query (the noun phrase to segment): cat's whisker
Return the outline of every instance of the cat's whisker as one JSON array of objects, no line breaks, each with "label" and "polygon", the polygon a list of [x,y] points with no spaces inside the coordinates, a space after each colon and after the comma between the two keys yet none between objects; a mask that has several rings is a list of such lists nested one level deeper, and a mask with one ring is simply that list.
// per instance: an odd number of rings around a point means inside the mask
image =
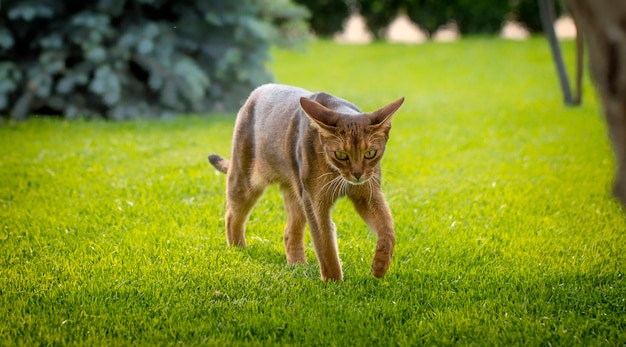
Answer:
[{"label": "cat's whisker", "polygon": [[381,178],[380,175],[376,175],[377,177],[377,183],[379,187],[382,187],[383,180],[385,184],[391,186],[393,189],[394,185],[393,182],[388,180],[384,178]]},{"label": "cat's whisker", "polygon": [[372,177],[368,180],[370,183],[370,187],[372,182],[378,186],[380,186],[380,179],[379,175],[375,174],[371,176]]},{"label": "cat's whisker", "polygon": [[343,179],[342,179],[341,183],[341,187],[338,197],[339,198],[344,196],[347,195],[348,191],[350,188],[351,184],[347,181]]},{"label": "cat's whisker", "polygon": [[[337,177],[329,181],[323,185],[320,189],[320,193],[323,193],[325,189],[328,189],[333,186],[338,178],[340,178],[340,176]],[[329,175],[327,174],[323,175],[321,175],[318,179],[322,177],[322,176]]]},{"label": "cat's whisker", "polygon": [[372,181],[374,181],[375,176],[373,176],[369,181],[368,179],[369,191],[370,189],[369,196],[368,205],[370,205],[372,200],[373,192]]},{"label": "cat's whisker", "polygon": [[337,174],[334,172],[329,172],[324,174],[323,174],[317,177],[318,180],[320,180],[329,175]]},{"label": "cat's whisker", "polygon": [[345,181],[342,179],[344,178],[338,177],[341,179],[337,180],[337,183],[333,192],[333,201],[336,201],[341,195]]},{"label": "cat's whisker", "polygon": [[338,187],[342,184],[341,183],[338,179],[333,186],[333,190],[331,196],[331,201],[336,201],[337,191]]},{"label": "cat's whisker", "polygon": [[342,182],[342,194],[340,195],[344,196],[347,195],[349,189],[350,184],[344,180]]},{"label": "cat's whisker", "polygon": [[320,194],[326,191],[330,193],[330,198],[333,202],[340,197],[345,194],[347,190],[345,186],[347,184],[341,176],[338,176],[333,179],[327,182],[320,190]]}]

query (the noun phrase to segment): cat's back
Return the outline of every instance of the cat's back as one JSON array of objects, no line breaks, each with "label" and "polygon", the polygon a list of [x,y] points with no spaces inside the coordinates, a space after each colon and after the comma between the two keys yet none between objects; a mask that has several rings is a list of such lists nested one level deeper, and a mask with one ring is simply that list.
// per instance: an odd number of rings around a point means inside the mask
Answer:
[{"label": "cat's back", "polygon": [[236,132],[245,133],[254,138],[257,145],[267,146],[286,137],[294,136],[293,132],[297,132],[303,119],[299,104],[299,97],[310,97],[313,93],[301,88],[277,84],[265,84],[255,89],[250,95],[245,103],[240,110],[237,116],[236,127]]},{"label": "cat's back", "polygon": [[324,92],[312,92],[299,87],[277,84],[265,84],[255,89],[250,95],[238,113],[235,128],[235,134],[239,137],[247,137],[254,141],[256,146],[255,150],[264,149],[274,151],[273,147],[285,142],[291,143],[296,139],[310,132],[315,132],[300,105],[300,98],[304,97],[312,99],[332,110],[348,115],[357,115],[360,111],[356,106],[345,100]]},{"label": "cat's back", "polygon": [[273,118],[277,115],[292,115],[295,111],[299,109],[299,97],[310,97],[313,93],[302,88],[278,84],[265,84],[255,89],[251,94],[246,104],[254,108],[254,113],[261,117],[264,115],[274,115]]},{"label": "cat's back", "polygon": [[267,117],[274,119],[287,117],[291,118],[297,115],[301,115],[299,101],[300,97],[306,97],[314,100],[332,110],[347,114],[359,113],[360,111],[355,105],[345,100],[324,92],[313,92],[297,87],[272,83],[263,85],[255,89],[251,94],[243,108],[247,111],[254,111],[255,116],[264,118]]}]

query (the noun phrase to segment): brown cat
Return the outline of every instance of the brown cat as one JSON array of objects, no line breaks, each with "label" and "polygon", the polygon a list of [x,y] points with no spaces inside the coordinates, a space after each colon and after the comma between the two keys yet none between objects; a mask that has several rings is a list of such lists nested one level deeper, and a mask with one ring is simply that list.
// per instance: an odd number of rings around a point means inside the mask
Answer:
[{"label": "brown cat", "polygon": [[295,87],[267,83],[253,91],[238,113],[234,131],[231,158],[230,162],[215,154],[209,156],[210,161],[218,170],[227,174],[226,232],[228,245],[246,247],[244,227],[251,209],[266,187],[277,182],[283,195],[288,219],[284,232],[284,241],[288,264],[306,263],[304,244],[304,229],[307,222],[319,263],[322,280],[342,280],[343,276],[337,246],[335,226],[331,219],[331,208],[338,198],[345,196],[351,199],[357,211],[368,225],[379,236],[372,265],[372,274],[379,279],[386,273],[391,262],[395,239],[392,216],[380,188],[381,171],[379,163],[384,153],[391,126],[391,117],[404,102],[402,98],[372,113],[363,113],[352,103],[322,92],[314,93]]}]

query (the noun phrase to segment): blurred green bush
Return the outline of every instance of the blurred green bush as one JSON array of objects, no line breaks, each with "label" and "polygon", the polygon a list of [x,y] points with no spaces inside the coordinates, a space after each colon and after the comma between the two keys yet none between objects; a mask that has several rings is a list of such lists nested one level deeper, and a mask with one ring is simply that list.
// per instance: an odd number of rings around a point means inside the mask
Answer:
[{"label": "blurred green bush", "polygon": [[[349,16],[351,11],[358,12],[363,16],[369,29],[377,39],[383,37],[386,29],[396,16],[401,12],[406,13],[412,21],[419,24],[421,28],[432,34],[442,25],[455,21],[463,34],[491,34],[498,33],[506,19],[514,19],[523,23],[532,31],[542,31],[537,0],[456,0],[452,1],[430,0],[354,0],[334,1],[296,0],[311,9],[310,25],[318,35],[329,36],[342,30],[341,22],[345,21]],[[563,12],[557,10],[557,15]]]},{"label": "blurred green bush", "polygon": [[405,0],[389,0],[385,1],[381,0],[357,0],[358,8],[360,13],[363,17],[367,26],[376,39],[380,39],[384,36],[386,29],[398,14],[398,10],[404,6],[406,2]]},{"label": "blurred green bush", "polygon": [[464,34],[472,34],[476,33],[487,34],[498,33],[502,26],[511,7],[508,1],[496,0],[459,0],[451,2],[452,8],[453,19],[457,22],[460,32]]},{"label": "blurred green bush", "polygon": [[422,29],[427,31],[430,34],[434,33],[439,27],[446,24],[454,18],[455,18],[455,6],[446,1],[430,0],[404,0],[408,17],[414,22],[419,24]]},{"label": "blurred green bush", "polygon": [[344,21],[347,20],[351,13],[351,9],[347,2],[340,0],[293,0],[297,3],[304,6],[309,9],[312,15],[309,19],[309,23],[310,27],[317,36],[322,37],[329,37],[336,33],[341,32],[343,28]]},{"label": "blurred green bush", "polygon": [[302,41],[307,35],[307,9],[288,0],[204,0],[186,1],[164,0],[104,0],[88,1],[66,0],[2,0],[0,8],[0,113],[22,120],[32,114],[55,114],[70,118],[103,116],[112,119],[126,119],[138,117],[161,117],[184,113],[235,110],[253,88],[272,79],[266,65],[271,44],[290,46]]},{"label": "blurred green bush", "polygon": [[[543,29],[539,12],[539,7],[538,0],[512,0],[512,9],[513,19],[523,23],[532,32],[542,32]],[[561,1],[555,1],[555,5],[554,8],[556,17],[561,16],[565,11]]]}]

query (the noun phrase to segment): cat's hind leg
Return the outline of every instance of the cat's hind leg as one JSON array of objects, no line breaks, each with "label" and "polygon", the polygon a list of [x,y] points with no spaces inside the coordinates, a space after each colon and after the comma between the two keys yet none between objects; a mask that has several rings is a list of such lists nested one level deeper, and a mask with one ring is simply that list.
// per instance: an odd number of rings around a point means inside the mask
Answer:
[{"label": "cat's hind leg", "polygon": [[264,189],[252,185],[246,178],[238,177],[236,173],[229,174],[227,186],[227,193],[226,216],[225,220],[227,241],[229,246],[246,247],[245,234],[245,225],[252,208],[262,194]]},{"label": "cat's hind leg", "polygon": [[306,223],[306,217],[304,213],[300,199],[294,193],[291,188],[285,185],[281,185],[281,191],[283,195],[284,203],[288,219],[284,232],[284,242],[287,259],[287,264],[306,263],[306,258],[304,250],[304,234]]}]

